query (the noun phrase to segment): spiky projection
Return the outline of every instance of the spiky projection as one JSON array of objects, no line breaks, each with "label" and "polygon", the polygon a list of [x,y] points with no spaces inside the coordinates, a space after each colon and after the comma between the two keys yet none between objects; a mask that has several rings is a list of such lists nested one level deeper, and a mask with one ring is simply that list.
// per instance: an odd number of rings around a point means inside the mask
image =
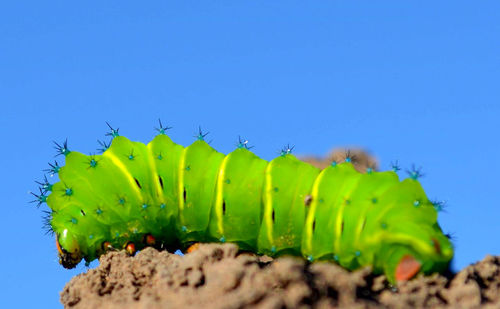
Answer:
[{"label": "spiky projection", "polygon": [[236,150],[227,155],[217,152],[204,141],[206,134],[199,130],[195,142],[186,148],[173,142],[165,133],[168,128],[160,123],[157,136],[148,144],[133,142],[122,136],[108,124],[112,141],[110,145],[103,143],[102,155],[86,155],[69,150],[67,142],[56,144],[57,153],[65,156],[65,166],[51,164],[48,172],[59,176],[60,181],[50,185],[46,178],[40,184],[40,194],[34,194],[36,204],[47,202],[51,210],[46,216],[56,236],[61,262],[67,269],[76,266],[83,257],[88,263],[108,250],[125,248],[131,254],[147,245],[166,248],[186,248],[194,242],[235,242],[243,249],[273,256],[288,254],[301,256],[311,261],[324,260],[333,261],[350,270],[370,264],[376,273],[385,273],[391,282],[408,279],[421,272],[427,274],[445,270],[453,255],[453,246],[442,232],[437,220],[437,212],[442,204],[428,200],[418,180],[421,175],[420,169],[409,170],[410,177],[400,182],[396,173],[399,168],[396,162],[391,171],[377,172],[370,167],[365,174],[357,172],[351,163],[352,156],[347,152],[345,162],[332,164],[323,170],[301,161],[291,154],[293,147],[285,146],[277,158],[268,163],[251,152],[246,140],[239,139]]}]

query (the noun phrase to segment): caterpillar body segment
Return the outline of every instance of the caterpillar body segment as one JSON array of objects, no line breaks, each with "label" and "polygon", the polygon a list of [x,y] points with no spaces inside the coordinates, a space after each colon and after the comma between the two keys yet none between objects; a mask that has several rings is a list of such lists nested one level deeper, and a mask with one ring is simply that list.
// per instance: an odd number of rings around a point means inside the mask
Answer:
[{"label": "caterpillar body segment", "polygon": [[147,145],[151,156],[154,158],[157,175],[157,181],[161,188],[161,202],[156,219],[156,225],[164,228],[165,233],[162,239],[165,239],[167,234],[170,239],[166,242],[174,242],[177,238],[176,229],[176,225],[178,221],[179,213],[179,207],[167,207],[167,205],[177,205],[179,198],[179,177],[180,171],[179,167],[181,158],[184,152],[184,147],[174,143],[167,135],[159,134]]},{"label": "caterpillar body segment", "polygon": [[209,223],[210,215],[214,201],[217,177],[218,172],[224,158],[224,155],[216,151],[205,142],[201,140],[197,140],[182,152],[178,166],[177,192],[178,202],[167,206],[179,208],[179,215],[176,221],[176,229],[178,233],[178,238],[181,242],[196,241],[207,242],[207,228]]},{"label": "caterpillar body segment", "polygon": [[259,158],[245,147],[239,147],[228,155],[217,152],[203,140],[203,136],[186,148],[176,144],[162,132],[148,144],[133,142],[122,136],[114,136],[111,146],[101,155],[88,156],[65,149],[66,164],[59,171],[60,182],[51,186],[52,191],[47,198],[47,203],[52,210],[51,225],[55,233],[62,265],[68,268],[74,267],[83,258],[89,263],[110,248],[125,249],[132,253],[148,245],[172,248],[186,248],[194,242],[236,242],[242,249],[273,256],[289,254],[302,256],[310,261],[331,260],[350,270],[370,264],[377,273],[385,273],[391,282],[409,279],[419,272],[428,273],[445,270],[453,255],[453,246],[437,224],[437,212],[416,179],[411,178],[400,181],[394,171],[358,173],[350,162],[334,164],[322,170],[299,160],[288,151],[269,162]]},{"label": "caterpillar body segment", "polygon": [[245,250],[250,250],[255,252],[257,249],[257,240],[262,214],[262,191],[264,180],[264,173],[267,163],[266,161],[259,158],[248,150],[243,148],[239,148],[234,151],[225,157],[219,171],[217,179],[217,187],[215,195],[215,201],[208,232],[211,239],[223,242],[233,242],[238,243],[241,248]]},{"label": "caterpillar body segment", "polygon": [[299,160],[292,155],[287,154],[278,157],[267,164],[263,192],[263,216],[258,239],[258,252],[273,255],[287,253],[295,255],[301,255],[301,244],[305,219],[310,207],[306,200],[310,193],[314,182],[319,173],[319,169]]}]

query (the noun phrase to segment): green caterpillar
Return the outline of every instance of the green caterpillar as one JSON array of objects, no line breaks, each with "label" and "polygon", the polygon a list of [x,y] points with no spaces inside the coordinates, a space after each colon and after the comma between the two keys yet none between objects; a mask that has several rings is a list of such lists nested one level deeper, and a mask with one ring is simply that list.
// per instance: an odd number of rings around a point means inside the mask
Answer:
[{"label": "green caterpillar", "polygon": [[407,179],[400,181],[395,171],[376,172],[370,168],[365,174],[356,171],[348,158],[342,163],[333,162],[329,167],[321,170],[296,158],[287,148],[276,158],[269,162],[259,158],[249,150],[245,142],[240,141],[237,149],[227,155],[217,152],[204,141],[204,135],[200,133],[196,141],[186,148],[173,142],[166,134],[160,122],[159,134],[148,144],[130,141],[111,128],[112,143],[104,147],[102,155],[86,155],[69,150],[66,143],[57,147],[59,153],[65,156],[66,165],[61,167],[56,163],[51,166],[50,173],[58,173],[60,181],[51,185],[45,178],[36,201],[40,203],[46,202],[51,209],[48,213],[47,224],[55,234],[61,264],[66,268],[73,268],[83,259],[90,262],[109,250],[124,248],[132,254],[148,245],[165,248],[185,248],[194,242],[236,242],[241,249],[272,256],[288,254],[302,256],[310,261],[323,260],[333,261],[350,270],[371,264],[375,273],[385,273],[391,283],[409,279],[419,273],[443,272],[453,257],[453,245],[443,233],[437,221],[437,205],[427,198],[418,180],[419,172],[414,170]]}]

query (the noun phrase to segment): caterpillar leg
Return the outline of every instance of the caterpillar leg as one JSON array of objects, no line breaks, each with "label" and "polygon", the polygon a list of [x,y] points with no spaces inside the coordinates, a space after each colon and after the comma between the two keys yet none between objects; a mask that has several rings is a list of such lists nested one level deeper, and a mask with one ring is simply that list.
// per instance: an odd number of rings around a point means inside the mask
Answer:
[{"label": "caterpillar leg", "polygon": [[194,243],[187,248],[186,253],[190,253],[196,251],[198,249],[199,249],[200,244],[201,243],[198,242]]},{"label": "caterpillar leg", "polygon": [[402,281],[406,281],[412,278],[420,272],[422,271],[423,262],[422,262],[420,257],[415,251],[404,245],[394,245],[383,249],[379,261],[380,265],[388,279],[393,284]]},{"label": "caterpillar leg", "polygon": [[117,249],[113,247],[113,245],[108,241],[104,241],[101,246],[101,250],[104,252],[112,251],[116,251]]},{"label": "caterpillar leg", "polygon": [[145,234],[143,238],[143,242],[145,246],[150,246],[155,247],[156,245],[156,239],[153,235],[149,234]]},{"label": "caterpillar leg", "polygon": [[75,267],[82,259],[82,255],[77,241],[71,236],[67,232],[67,230],[63,230],[65,231],[60,235],[56,234],[56,245],[58,252],[59,258],[59,262],[63,267],[67,269],[71,269]]},{"label": "caterpillar leg", "polygon": [[419,271],[422,265],[422,263],[421,263],[411,255],[407,254],[402,257],[397,265],[395,272],[395,277],[396,281],[405,281],[410,279],[416,275]]},{"label": "caterpillar leg", "polygon": [[126,252],[131,256],[133,256],[136,252],[136,248],[134,243],[132,242],[128,242],[125,247]]}]

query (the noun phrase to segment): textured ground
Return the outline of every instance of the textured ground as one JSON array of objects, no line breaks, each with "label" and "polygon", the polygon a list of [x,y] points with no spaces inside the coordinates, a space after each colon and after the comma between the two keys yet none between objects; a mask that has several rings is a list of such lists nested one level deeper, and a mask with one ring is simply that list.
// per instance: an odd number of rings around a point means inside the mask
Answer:
[{"label": "textured ground", "polygon": [[389,287],[384,276],[373,276],[368,268],[351,273],[331,263],[305,263],[302,259],[287,257],[274,260],[245,253],[238,253],[237,246],[230,244],[205,244],[194,252],[183,256],[148,248],[131,258],[123,252],[111,252],[101,258],[99,266],[75,277],[69,282],[61,293],[61,302],[68,308],[270,308],[332,308],[336,307],[353,308],[405,308],[410,307],[457,308],[500,308],[500,257],[487,256],[483,261],[467,267],[450,279],[437,275],[417,278],[401,285],[397,289]]}]

